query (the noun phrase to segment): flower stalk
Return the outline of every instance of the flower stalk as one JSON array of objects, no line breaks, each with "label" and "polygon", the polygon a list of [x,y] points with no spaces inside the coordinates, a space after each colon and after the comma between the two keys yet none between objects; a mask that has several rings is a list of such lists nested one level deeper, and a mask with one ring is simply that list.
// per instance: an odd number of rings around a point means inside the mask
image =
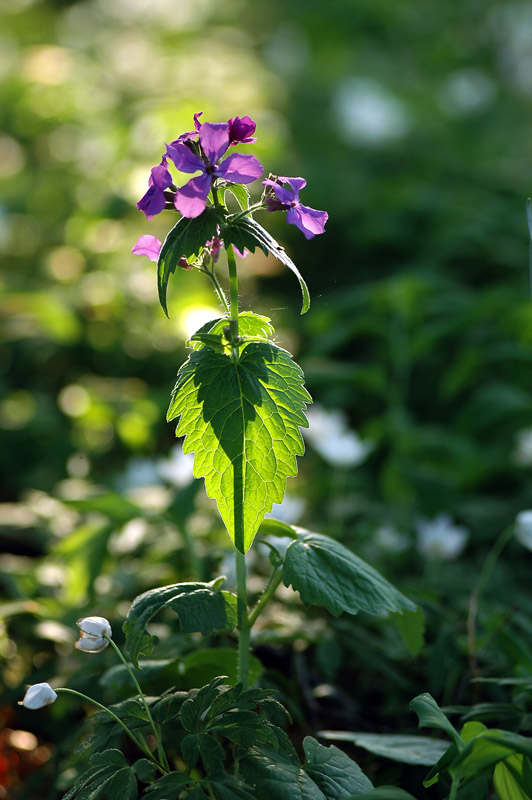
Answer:
[{"label": "flower stalk", "polygon": [[127,670],[137,690],[140,699],[143,705],[157,742],[157,749],[159,761],[164,765],[167,771],[171,771],[169,765],[162,743],[160,731],[153,718],[148,704],[134,673],[129,664],[116,644],[111,638],[105,637],[115,651]]}]

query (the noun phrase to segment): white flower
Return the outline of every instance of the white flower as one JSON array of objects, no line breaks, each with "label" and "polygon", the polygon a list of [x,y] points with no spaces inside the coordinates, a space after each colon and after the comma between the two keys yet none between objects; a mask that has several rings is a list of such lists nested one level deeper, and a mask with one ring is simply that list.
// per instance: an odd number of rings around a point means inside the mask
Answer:
[{"label": "white flower", "polygon": [[80,629],[80,639],[75,644],[76,648],[85,652],[96,653],[100,652],[106,648],[109,644],[108,640],[112,635],[112,630],[110,624],[107,619],[97,616],[89,616],[91,617],[82,618],[75,623]]},{"label": "white flower", "polygon": [[39,709],[54,702],[57,698],[57,694],[48,683],[44,682],[30,686],[27,690],[23,699],[19,704],[31,710]]},{"label": "white flower", "polygon": [[328,411],[316,405],[308,410],[307,415],[309,423],[309,430],[303,430],[303,435],[326,461],[334,466],[345,467],[351,467],[356,466],[363,462],[373,447],[370,443],[362,441],[356,433],[348,428],[346,415],[340,410]]},{"label": "white flower", "polygon": [[517,514],[515,522],[515,535],[517,540],[527,549],[532,551],[532,510],[525,510]]},{"label": "white flower", "polygon": [[420,519],[416,524],[417,534],[417,546],[420,553],[427,558],[450,560],[460,555],[466,544],[469,534],[465,528],[453,525],[450,516],[445,514],[440,514],[430,521]]}]

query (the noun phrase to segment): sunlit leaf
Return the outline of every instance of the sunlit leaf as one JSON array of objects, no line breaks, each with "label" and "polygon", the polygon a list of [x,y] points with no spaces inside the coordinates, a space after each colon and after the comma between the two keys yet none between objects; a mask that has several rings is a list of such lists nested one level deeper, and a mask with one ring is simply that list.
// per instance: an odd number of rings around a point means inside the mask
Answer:
[{"label": "sunlit leaf", "polygon": [[265,514],[271,510],[273,503],[280,503],[284,495],[287,477],[297,474],[296,456],[305,452],[299,427],[308,425],[303,411],[310,398],[304,387],[301,369],[292,360],[288,352],[274,345],[253,342],[245,347],[238,362],[234,363],[230,357],[205,348],[193,353],[180,369],[167,416],[168,420],[179,419],[175,435],[185,437],[183,452],[195,452],[194,477],[204,477],[207,494],[215,499],[230,537],[241,552],[247,551]]}]

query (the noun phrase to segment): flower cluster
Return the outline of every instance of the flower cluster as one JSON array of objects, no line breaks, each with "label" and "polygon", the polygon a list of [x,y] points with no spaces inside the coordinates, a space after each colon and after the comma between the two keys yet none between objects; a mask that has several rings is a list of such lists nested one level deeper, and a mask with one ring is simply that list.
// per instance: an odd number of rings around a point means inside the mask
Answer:
[{"label": "flower cluster", "polygon": [[[200,122],[201,112],[194,115],[194,130],[184,133],[167,145],[159,163],[151,169],[147,191],[136,205],[150,219],[167,208],[174,208],[186,218],[197,218],[204,212],[211,192],[215,203],[217,186],[229,183],[247,185],[260,178],[264,171],[256,156],[237,153],[226,154],[230,148],[240,144],[254,143],[256,124],[249,116],[237,117],[218,123]],[[326,212],[313,209],[301,203],[299,192],[306,186],[306,179],[299,177],[278,177],[270,175],[263,183],[265,187],[261,201],[251,210],[286,211],[287,222],[299,228],[308,239],[324,232],[328,216]],[[146,234],[141,236],[131,252],[145,256],[154,261],[158,260],[162,244],[155,236]],[[188,174],[199,173],[180,187],[176,187],[169,169],[169,159],[179,172]],[[189,267],[185,260],[180,266]]]},{"label": "flower cluster", "polygon": [[256,156],[234,153],[222,160],[229,146],[256,141],[251,135],[255,130],[255,123],[248,117],[230,119],[225,123],[199,123],[199,113],[194,116],[195,130],[181,135],[168,145],[159,165],[152,168],[147,192],[136,205],[149,219],[160,212],[166,207],[167,197],[165,192],[173,186],[172,177],[168,169],[168,157],[180,172],[189,173],[201,172],[199,176],[193,178],[175,192],[173,199],[174,206],[184,217],[195,218],[205,210],[207,198],[215,179],[219,178],[233,183],[248,184],[259,178],[264,171]]}]

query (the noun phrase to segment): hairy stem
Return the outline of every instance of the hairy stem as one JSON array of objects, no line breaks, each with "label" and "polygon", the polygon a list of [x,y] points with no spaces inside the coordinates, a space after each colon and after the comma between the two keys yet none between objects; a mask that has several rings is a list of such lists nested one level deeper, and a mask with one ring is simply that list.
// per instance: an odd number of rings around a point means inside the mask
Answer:
[{"label": "hairy stem", "polygon": [[246,568],[245,555],[235,548],[236,562],[237,585],[238,620],[239,640],[238,679],[243,685],[244,689],[247,689],[249,685],[249,652],[250,626],[248,620],[247,590],[246,579]]},{"label": "hairy stem", "polygon": [[169,770],[169,765],[162,744],[160,732],[154,721],[148,704],[140,686],[129,664],[116,644],[111,638],[105,637],[109,643],[113,648],[121,660],[133,681],[145,710],[157,742],[157,749],[160,762]]},{"label": "hairy stem", "polygon": [[259,616],[263,612],[273,596],[282,579],[282,571],[280,567],[276,567],[272,573],[265,589],[262,595],[254,609],[248,618],[248,625],[250,629],[253,626]]},{"label": "hairy stem", "polygon": [[164,767],[155,759],[153,754],[145,744],[138,740],[136,736],[132,732],[118,716],[108,708],[92,698],[78,691],[63,687],[53,690],[59,693],[66,693],[74,695],[87,701],[109,714],[122,728],[139,749],[143,751],[159,770],[163,774],[169,773],[169,768]]}]

